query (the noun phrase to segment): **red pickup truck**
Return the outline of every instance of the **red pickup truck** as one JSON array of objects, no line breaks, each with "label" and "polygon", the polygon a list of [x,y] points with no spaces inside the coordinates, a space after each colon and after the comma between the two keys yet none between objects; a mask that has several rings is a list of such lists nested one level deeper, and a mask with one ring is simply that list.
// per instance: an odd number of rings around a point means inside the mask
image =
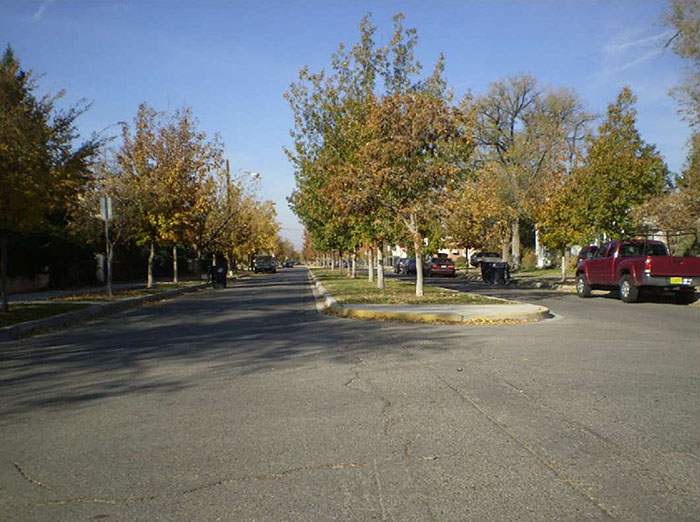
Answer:
[{"label": "red pickup truck", "polygon": [[661,241],[638,239],[607,241],[588,259],[582,261],[577,265],[576,276],[577,294],[581,297],[590,297],[592,289],[619,290],[620,298],[627,303],[636,301],[641,290],[654,290],[674,293],[678,302],[687,303],[693,302],[695,298],[695,288],[700,286],[700,257],[673,257],[669,255],[665,244]]}]

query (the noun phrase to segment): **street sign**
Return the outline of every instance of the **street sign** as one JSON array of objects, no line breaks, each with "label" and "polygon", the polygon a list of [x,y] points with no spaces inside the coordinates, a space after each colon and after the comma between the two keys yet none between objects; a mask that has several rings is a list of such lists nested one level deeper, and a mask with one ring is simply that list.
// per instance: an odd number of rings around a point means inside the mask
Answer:
[{"label": "street sign", "polygon": [[100,201],[100,219],[107,221],[113,219],[113,207],[112,198],[103,194]]}]

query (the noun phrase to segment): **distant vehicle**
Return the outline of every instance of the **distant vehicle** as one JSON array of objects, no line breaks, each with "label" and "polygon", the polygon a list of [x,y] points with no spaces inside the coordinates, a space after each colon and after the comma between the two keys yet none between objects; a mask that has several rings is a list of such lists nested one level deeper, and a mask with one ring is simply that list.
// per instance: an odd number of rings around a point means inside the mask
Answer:
[{"label": "distant vehicle", "polygon": [[295,265],[293,261],[286,261],[283,265],[284,268],[293,268]]},{"label": "distant vehicle", "polygon": [[[416,262],[415,258],[407,258],[404,265],[404,274],[408,275],[412,275],[417,273],[416,266]],[[430,262],[423,261],[423,275],[430,278],[432,266]]]},{"label": "distant vehicle", "polygon": [[393,270],[395,274],[402,274],[404,273],[405,265],[407,258],[397,258],[393,266]]},{"label": "distant vehicle", "polygon": [[429,262],[431,266],[430,273],[431,276],[435,275],[450,276],[454,277],[456,275],[456,271],[454,263],[450,258],[446,257],[432,257]]},{"label": "distant vehicle", "polygon": [[584,261],[593,257],[598,249],[598,246],[594,245],[589,245],[582,248],[577,257],[577,263]]},{"label": "distant vehicle", "polygon": [[700,286],[700,257],[670,257],[666,245],[660,241],[640,239],[607,241],[597,250],[592,258],[583,261],[578,265],[576,273],[576,284],[578,297],[589,297],[593,289],[618,290],[622,302],[630,303],[637,301],[640,291],[672,292],[679,303],[689,303],[695,301],[695,288]]},{"label": "distant vehicle", "polygon": [[272,273],[276,273],[277,267],[274,257],[267,255],[261,256],[256,256],[255,260],[254,271],[256,273],[267,272]]},{"label": "distant vehicle", "polygon": [[500,254],[495,252],[489,252],[485,251],[476,253],[471,256],[470,263],[474,268],[479,268],[481,261],[498,262],[502,261]]}]

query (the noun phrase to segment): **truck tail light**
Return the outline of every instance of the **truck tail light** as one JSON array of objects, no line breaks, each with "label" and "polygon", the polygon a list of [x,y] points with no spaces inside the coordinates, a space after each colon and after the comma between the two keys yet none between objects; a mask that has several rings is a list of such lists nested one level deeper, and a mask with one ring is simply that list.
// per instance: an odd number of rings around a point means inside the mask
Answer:
[{"label": "truck tail light", "polygon": [[645,274],[650,276],[651,272],[652,258],[648,256],[645,261]]}]

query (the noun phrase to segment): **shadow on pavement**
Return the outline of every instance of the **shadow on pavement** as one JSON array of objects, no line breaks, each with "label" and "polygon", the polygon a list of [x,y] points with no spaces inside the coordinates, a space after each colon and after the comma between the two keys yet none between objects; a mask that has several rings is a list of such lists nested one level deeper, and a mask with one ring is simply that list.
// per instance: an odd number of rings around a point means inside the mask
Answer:
[{"label": "shadow on pavement", "polygon": [[274,369],[303,366],[321,359],[342,364],[354,364],[364,353],[376,354],[399,344],[407,347],[419,346],[423,349],[441,349],[454,338],[464,339],[469,333],[461,326],[454,327],[368,322],[327,317],[317,314],[305,270],[267,276],[265,281],[243,280],[224,290],[210,290],[77,325],[67,330],[0,345],[0,418],[41,408],[59,408],[143,392],[166,393],[197,385],[204,378],[227,378]]}]

